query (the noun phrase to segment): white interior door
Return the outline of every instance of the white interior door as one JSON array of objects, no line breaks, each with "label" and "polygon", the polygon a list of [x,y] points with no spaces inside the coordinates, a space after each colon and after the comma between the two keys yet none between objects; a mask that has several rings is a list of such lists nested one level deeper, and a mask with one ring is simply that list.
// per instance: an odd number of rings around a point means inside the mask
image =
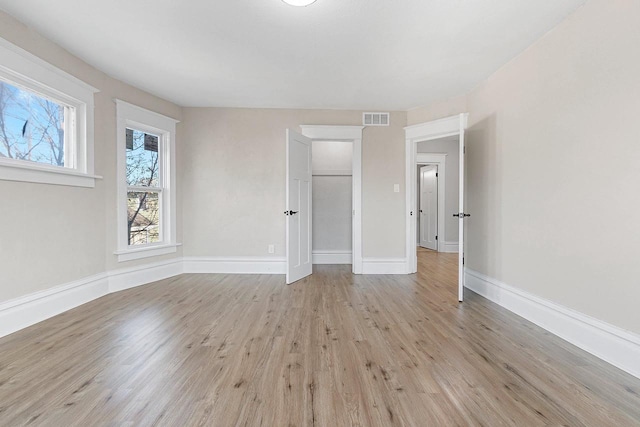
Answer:
[{"label": "white interior door", "polygon": [[465,173],[465,127],[464,118],[461,114],[459,141],[459,209],[457,214],[459,222],[459,246],[458,277],[458,289],[459,301],[463,302],[464,286],[464,241],[465,217],[471,216],[465,213],[464,207]]},{"label": "white interior door", "polygon": [[438,208],[438,199],[437,184],[438,176],[436,164],[420,167],[420,207],[419,211],[420,217],[420,246],[428,249],[437,250]]},{"label": "white interior door", "polygon": [[312,164],[312,140],[287,128],[286,141],[286,193],[287,207],[285,212],[286,218],[286,260],[287,264],[286,283],[291,283],[312,274]]}]

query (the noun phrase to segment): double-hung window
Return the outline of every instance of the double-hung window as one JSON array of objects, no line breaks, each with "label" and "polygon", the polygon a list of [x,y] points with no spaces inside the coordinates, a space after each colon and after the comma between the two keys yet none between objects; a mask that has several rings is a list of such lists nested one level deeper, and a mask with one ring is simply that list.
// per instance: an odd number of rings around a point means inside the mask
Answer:
[{"label": "double-hung window", "polygon": [[0,179],[88,187],[95,186],[93,158],[93,97],[96,89],[0,38]]},{"label": "double-hung window", "polygon": [[123,261],[176,252],[175,221],[175,120],[117,99],[118,133],[117,141],[118,165],[118,250],[116,251],[119,261]]}]

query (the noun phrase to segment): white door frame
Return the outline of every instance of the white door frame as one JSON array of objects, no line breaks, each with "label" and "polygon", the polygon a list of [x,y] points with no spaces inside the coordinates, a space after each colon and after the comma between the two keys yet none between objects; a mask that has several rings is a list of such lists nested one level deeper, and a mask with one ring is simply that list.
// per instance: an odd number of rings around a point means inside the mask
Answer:
[{"label": "white door frame", "polygon": [[[414,168],[418,165],[438,165],[438,193],[437,197],[438,201],[438,243],[437,248],[438,252],[446,252],[445,231],[445,224],[446,180],[446,153],[417,153],[416,158],[416,164]],[[416,186],[416,191],[420,190]],[[416,219],[420,216],[416,215]],[[419,208],[416,212],[419,212]]]},{"label": "white door frame", "polygon": [[[468,120],[468,113],[462,113],[457,115],[421,124],[405,127],[405,161],[406,183],[406,253],[405,272],[409,274],[417,272],[417,250],[415,240],[417,233],[416,197],[417,181],[416,161],[417,157],[417,143],[457,135],[462,135],[467,126]],[[462,288],[464,284],[464,274],[459,274],[459,300],[462,301]],[[459,257],[463,258],[464,248],[462,243],[459,247]],[[463,176],[464,170],[464,162],[460,161],[460,175]],[[459,210],[463,209],[462,200],[464,195],[460,193]],[[464,139],[460,137],[460,145],[464,147]],[[458,269],[464,269],[461,262]],[[460,158],[465,154],[461,149]],[[461,234],[459,242],[464,240]],[[461,179],[460,185],[464,185]],[[464,227],[460,223],[460,228]]]},{"label": "white door frame", "polygon": [[362,131],[365,126],[315,125],[300,125],[302,135],[306,136],[312,140],[329,141],[337,141],[350,142],[353,144],[352,177],[352,213],[353,217],[352,228],[352,272],[355,274],[362,274],[363,269],[362,252],[362,213],[361,209],[362,203]]}]

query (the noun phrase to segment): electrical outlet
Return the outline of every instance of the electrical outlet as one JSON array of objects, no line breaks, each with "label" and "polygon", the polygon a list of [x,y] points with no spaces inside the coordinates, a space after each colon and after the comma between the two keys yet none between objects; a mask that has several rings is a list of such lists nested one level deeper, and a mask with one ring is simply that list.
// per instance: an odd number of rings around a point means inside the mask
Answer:
[{"label": "electrical outlet", "polygon": [[270,254],[274,254],[275,252],[275,245],[271,244],[272,245],[268,245],[268,253]]}]

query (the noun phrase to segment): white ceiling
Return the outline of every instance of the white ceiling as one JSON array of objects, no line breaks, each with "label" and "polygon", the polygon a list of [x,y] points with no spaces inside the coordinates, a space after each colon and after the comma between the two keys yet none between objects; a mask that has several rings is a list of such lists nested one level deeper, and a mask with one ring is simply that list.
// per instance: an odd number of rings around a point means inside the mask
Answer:
[{"label": "white ceiling", "polygon": [[308,7],[292,7],[279,0],[54,0],[0,0],[0,8],[99,69],[112,76],[183,106],[208,106],[404,110],[464,94],[551,29],[586,0],[320,0]]}]

